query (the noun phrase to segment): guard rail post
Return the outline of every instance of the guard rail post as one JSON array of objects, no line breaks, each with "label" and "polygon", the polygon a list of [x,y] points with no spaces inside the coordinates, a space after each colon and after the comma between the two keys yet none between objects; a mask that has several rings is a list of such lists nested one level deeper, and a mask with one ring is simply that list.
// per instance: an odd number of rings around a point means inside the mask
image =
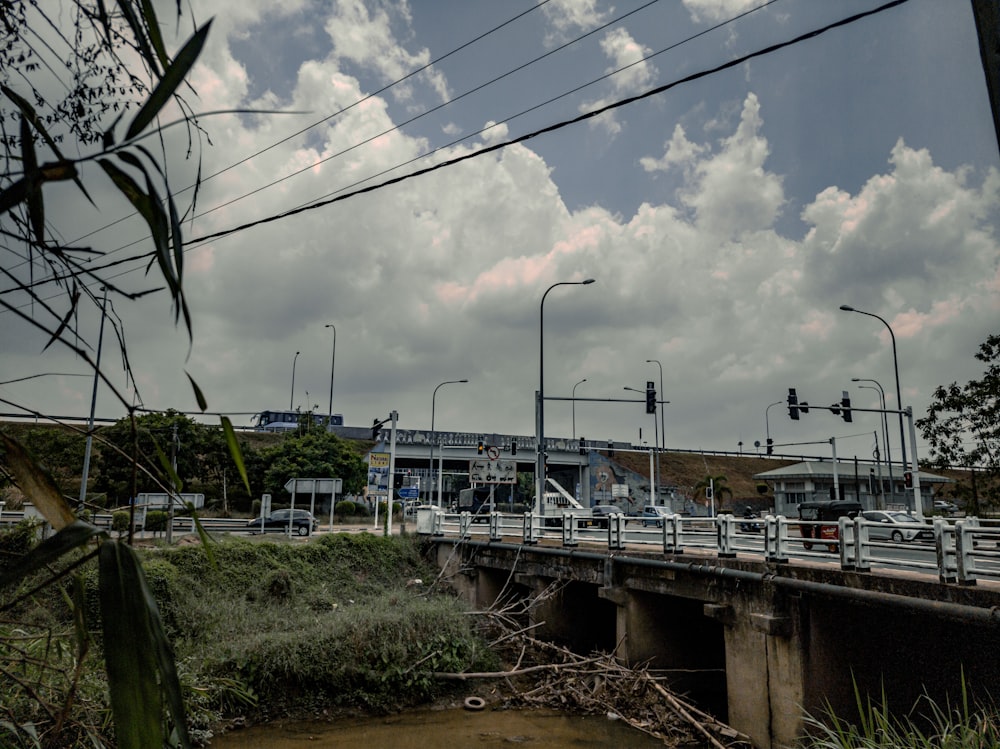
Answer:
[{"label": "guard rail post", "polygon": [[940,583],[954,583],[957,579],[957,571],[955,537],[956,535],[953,528],[941,516],[933,518],[933,528],[936,556]]},{"label": "guard rail post", "polygon": [[459,516],[459,538],[467,538],[471,536],[472,517],[471,513],[467,511],[462,511]]},{"label": "guard rail post", "polygon": [[494,511],[489,514],[489,531],[490,539],[494,541],[499,541],[502,537],[502,528],[501,524],[502,518],[502,513]]},{"label": "guard rail post", "polygon": [[870,525],[861,515],[853,519],[853,535],[855,546],[855,561],[854,570],[861,572],[871,572]]},{"label": "guard rail post", "polygon": [[764,520],[764,531],[765,535],[764,546],[766,560],[775,563],[789,563],[787,532],[788,525],[786,518],[767,515]]},{"label": "guard rail post", "polygon": [[572,547],[578,546],[579,542],[579,537],[577,520],[577,516],[575,512],[571,511],[562,515],[562,545]]},{"label": "guard rail post", "polygon": [[431,531],[433,536],[445,536],[445,531],[444,526],[445,514],[444,510],[439,507],[435,507],[432,511]]},{"label": "guard rail post", "polygon": [[527,545],[532,545],[536,543],[540,537],[540,518],[529,511],[524,513],[523,528],[523,543]]},{"label": "guard rail post", "polygon": [[609,549],[616,550],[620,550],[625,548],[625,531],[626,519],[624,515],[620,513],[616,513],[608,516],[608,543]]},{"label": "guard rail post", "polygon": [[719,558],[734,558],[736,554],[732,547],[732,541],[735,531],[735,521],[732,515],[726,514],[715,517],[717,536],[717,549]]},{"label": "guard rail post", "polygon": [[855,531],[854,519],[846,516],[842,516],[838,518],[838,529],[839,543],[838,548],[841,568],[844,570],[852,570],[855,568],[857,552],[856,550],[857,542]]},{"label": "guard rail post", "polygon": [[975,546],[974,533],[979,525],[978,517],[957,520],[955,525],[956,565],[956,577],[959,585],[976,585],[975,561],[973,554]]},{"label": "guard rail post", "polygon": [[664,553],[681,554],[683,553],[681,542],[681,530],[682,516],[678,514],[673,514],[663,519],[661,527]]}]

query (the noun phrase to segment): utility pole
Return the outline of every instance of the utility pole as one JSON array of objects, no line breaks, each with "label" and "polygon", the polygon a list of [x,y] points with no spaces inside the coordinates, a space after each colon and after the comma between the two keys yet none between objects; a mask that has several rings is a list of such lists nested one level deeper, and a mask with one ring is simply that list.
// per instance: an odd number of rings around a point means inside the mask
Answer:
[{"label": "utility pole", "polygon": [[[172,533],[174,513],[174,503],[177,499],[174,491],[171,491],[168,496],[167,528],[166,529],[166,542],[169,546],[172,542]],[[173,475],[177,475],[178,428],[176,421],[172,427],[171,464]]]}]

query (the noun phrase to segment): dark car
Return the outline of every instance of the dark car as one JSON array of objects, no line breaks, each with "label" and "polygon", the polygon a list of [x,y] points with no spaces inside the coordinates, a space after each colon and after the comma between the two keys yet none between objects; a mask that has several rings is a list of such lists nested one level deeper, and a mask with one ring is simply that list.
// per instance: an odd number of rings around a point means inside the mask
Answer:
[{"label": "dark car", "polygon": [[622,509],[615,505],[596,505],[592,507],[593,523],[598,527],[608,527],[609,524],[608,517],[614,514],[624,514]]},{"label": "dark car", "polygon": [[247,524],[247,529],[251,534],[261,532],[287,532],[289,528],[290,516],[292,529],[297,535],[307,536],[318,528],[318,521],[309,511],[298,509],[293,510],[287,509],[281,509],[273,512],[262,520],[260,517],[249,520]]}]

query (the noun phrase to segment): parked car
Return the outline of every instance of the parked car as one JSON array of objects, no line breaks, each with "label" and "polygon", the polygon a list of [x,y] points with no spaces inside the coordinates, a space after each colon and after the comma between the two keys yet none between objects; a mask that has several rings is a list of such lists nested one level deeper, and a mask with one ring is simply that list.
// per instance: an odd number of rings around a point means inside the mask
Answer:
[{"label": "parked car", "polygon": [[298,535],[306,536],[318,529],[318,521],[309,511],[300,509],[281,509],[273,512],[262,520],[260,517],[249,520],[247,524],[247,529],[252,534],[262,532],[288,532],[290,516],[293,531]]},{"label": "parked car", "polygon": [[942,500],[934,500],[933,506],[935,511],[945,514],[952,514],[958,512],[959,508],[955,503]]},{"label": "parked car", "polygon": [[616,505],[596,505],[591,508],[592,512],[593,524],[599,527],[608,527],[609,524],[608,517],[615,514],[624,514],[621,508]]},{"label": "parked car", "polygon": [[869,529],[869,539],[887,539],[897,543],[918,539],[933,540],[933,533],[930,527],[926,526],[915,516],[905,512],[897,511],[885,511],[872,510],[861,513],[863,518],[873,524]]},{"label": "parked car", "polygon": [[653,525],[657,527],[662,527],[664,523],[664,518],[669,517],[671,513],[667,507],[660,505],[648,505],[643,507],[641,515],[641,521],[644,528],[649,525]]}]

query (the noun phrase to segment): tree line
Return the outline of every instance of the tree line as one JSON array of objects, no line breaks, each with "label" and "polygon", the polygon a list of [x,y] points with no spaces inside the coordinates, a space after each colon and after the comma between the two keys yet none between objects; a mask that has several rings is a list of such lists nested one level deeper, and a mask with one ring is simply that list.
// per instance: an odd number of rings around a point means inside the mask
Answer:
[{"label": "tree line", "polygon": [[[129,504],[134,467],[139,475],[136,485],[139,492],[203,493],[208,507],[227,513],[251,512],[253,501],[268,492],[279,502],[288,495],[283,486],[293,477],[341,478],[344,494],[362,493],[366,480],[365,445],[341,438],[303,418],[300,428],[272,444],[262,445],[244,436],[237,436],[252,494],[244,486],[224,435],[218,426],[201,423],[174,410],[137,416],[134,443],[131,423],[127,417],[95,431],[86,502],[93,509],[115,508]],[[39,464],[45,466],[63,495],[78,498],[85,447],[85,435],[73,429],[47,425],[26,425],[19,429],[21,442]]]}]

